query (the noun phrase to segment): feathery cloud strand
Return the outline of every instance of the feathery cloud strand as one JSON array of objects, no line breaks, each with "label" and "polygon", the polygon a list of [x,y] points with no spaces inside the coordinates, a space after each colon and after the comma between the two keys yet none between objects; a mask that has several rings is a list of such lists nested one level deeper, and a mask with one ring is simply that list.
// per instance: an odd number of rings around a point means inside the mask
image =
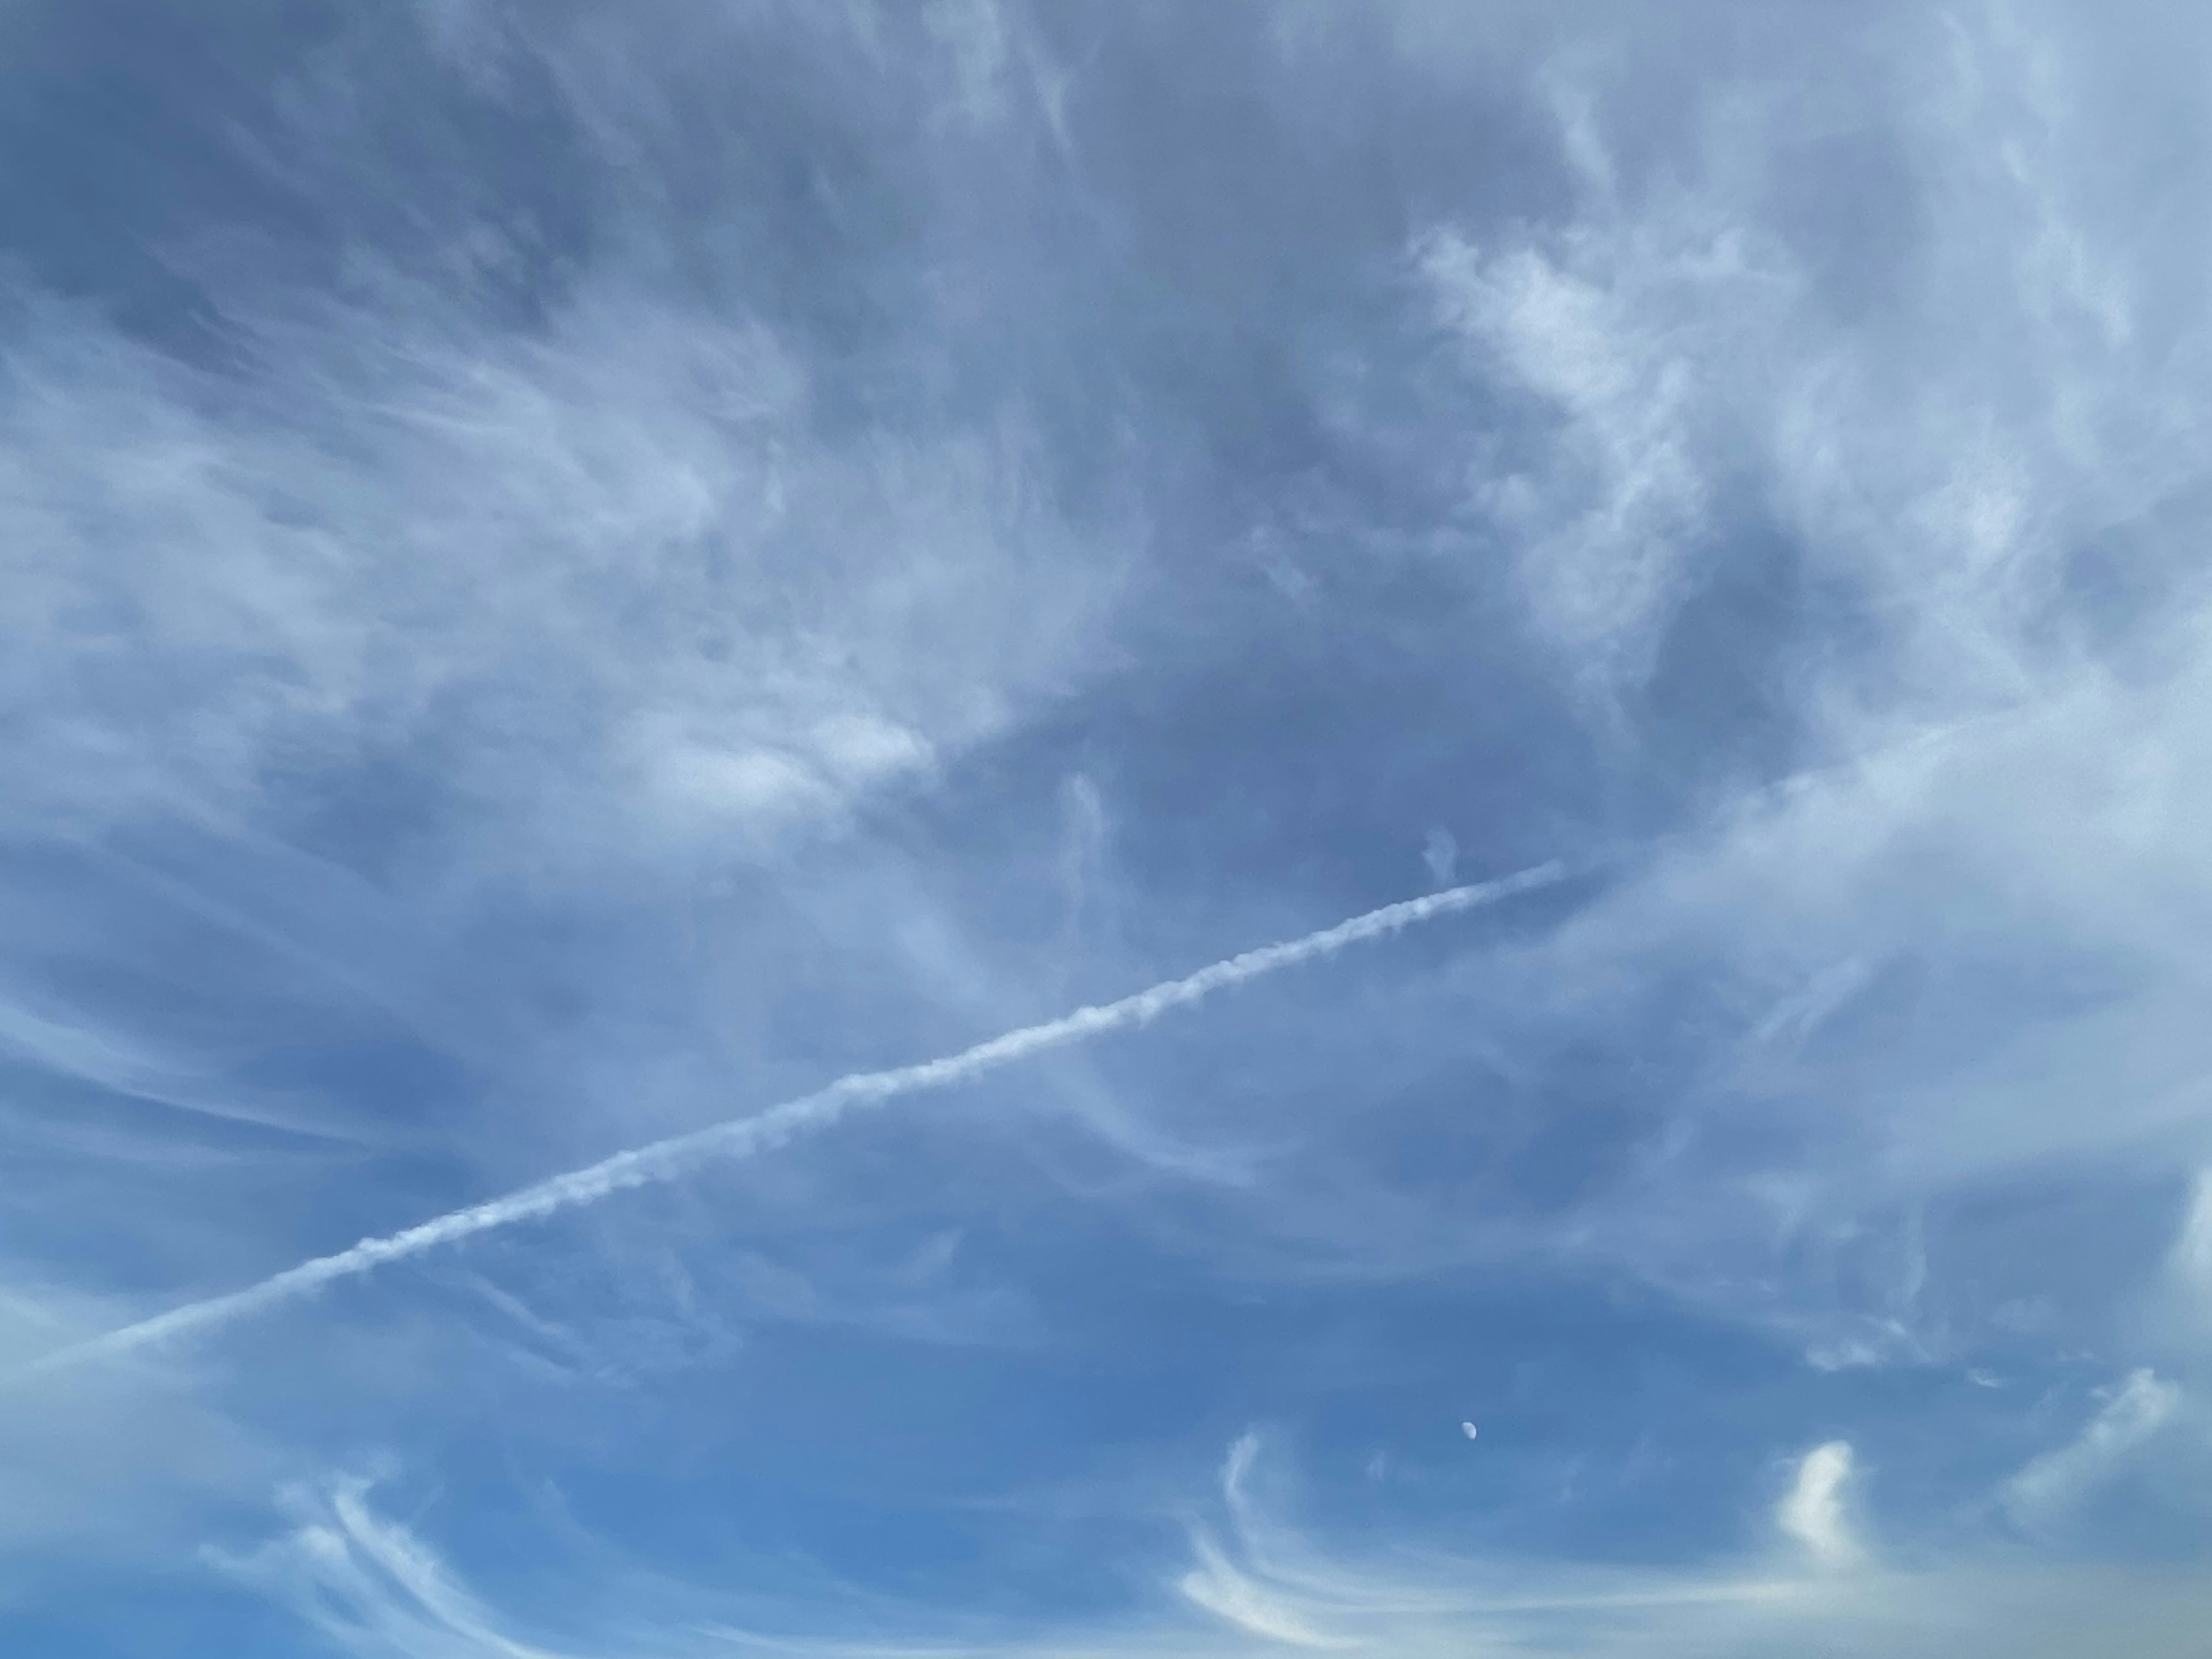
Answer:
[{"label": "feathery cloud strand", "polygon": [[814,1091],[753,1115],[654,1142],[499,1197],[295,1266],[244,1289],[188,1304],[51,1352],[11,1374],[15,1381],[125,1355],[173,1336],[221,1325],[331,1283],[474,1236],[592,1203],[623,1190],[672,1180],[712,1161],[741,1158],[781,1146],[800,1133],[832,1126],[851,1108],[960,1083],[1032,1055],[1112,1031],[1142,1026],[1167,1012],[1195,1004],[1212,994],[1440,917],[1481,907],[1565,878],[1566,867],[1554,860],[1489,882],[1463,885],[1377,908],[1297,939],[1260,947],[1107,1004],[1085,1006],[1053,1020],[1014,1030],[951,1055],[887,1070],[848,1074]]}]

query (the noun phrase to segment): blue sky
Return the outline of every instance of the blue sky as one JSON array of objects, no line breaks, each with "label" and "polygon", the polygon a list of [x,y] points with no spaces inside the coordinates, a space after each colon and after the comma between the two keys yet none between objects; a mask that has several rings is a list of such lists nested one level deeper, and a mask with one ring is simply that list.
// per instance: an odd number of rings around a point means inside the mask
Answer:
[{"label": "blue sky", "polygon": [[[2210,21],[2182,5],[1169,3],[27,0],[0,11],[0,1645],[57,1659],[1161,1658],[1174,1656],[2196,1656],[2212,1608],[2212,707]],[[1291,940],[1122,1018],[1064,1018]]]}]

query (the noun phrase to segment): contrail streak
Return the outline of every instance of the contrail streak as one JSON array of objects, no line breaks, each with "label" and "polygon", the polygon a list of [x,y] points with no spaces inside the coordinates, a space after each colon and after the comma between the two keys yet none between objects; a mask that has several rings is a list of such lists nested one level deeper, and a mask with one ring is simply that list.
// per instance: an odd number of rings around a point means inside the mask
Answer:
[{"label": "contrail streak", "polygon": [[739,1158],[782,1145],[801,1131],[833,1125],[851,1107],[958,1083],[1044,1051],[1115,1030],[1144,1025],[1165,1012],[1197,1003],[1209,994],[1440,916],[1472,909],[1564,878],[1565,867],[1555,861],[1486,883],[1466,885],[1381,908],[1297,939],[1258,948],[1108,1004],[1083,1007],[1052,1021],[1007,1033],[950,1056],[884,1071],[849,1074],[806,1095],[742,1118],[653,1143],[489,1200],[296,1266],[240,1291],[197,1302],[52,1352],[9,1375],[6,1380],[21,1379],[125,1354],[171,1337],[224,1323],[331,1283],[464,1238],[597,1201],[618,1191],[670,1180],[710,1161]]}]

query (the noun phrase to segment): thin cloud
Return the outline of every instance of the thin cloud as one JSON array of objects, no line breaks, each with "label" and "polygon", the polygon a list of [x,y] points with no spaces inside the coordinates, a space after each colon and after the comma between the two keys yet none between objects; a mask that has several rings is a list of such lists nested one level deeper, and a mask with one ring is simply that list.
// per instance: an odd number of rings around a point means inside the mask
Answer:
[{"label": "thin cloud", "polygon": [[[2212,1194],[2170,1238],[2174,1195],[2205,1167],[2212,611],[2206,610],[2205,25],[2167,3],[1670,11],[1387,0],[1373,8],[815,7],[434,0],[355,31],[179,20],[151,58],[64,28],[23,34],[31,148],[82,158],[86,189],[17,215],[0,383],[0,726],[15,786],[0,811],[9,894],[52,888],[50,854],[103,846],[236,913],[217,937],[94,872],[7,934],[9,1200],[10,1296],[34,1301],[0,1367],[50,1363],[0,1450],[0,1528],[52,1552],[35,1619],[128,1620],[76,1540],[93,1510],[143,1559],[179,1559],[161,1494],[191,1483],[194,1529],[240,1525],[235,1498],[383,1442],[453,1478],[434,1521],[315,1498],[287,1530],[305,1615],[362,1577],[337,1646],[424,1656],[691,1653],[678,1612],[519,1539],[472,1444],[631,1549],[823,1557],[823,1582],[776,1584],[789,1630],[999,1653],[1255,1654],[1323,1639],[1396,1656],[2191,1656],[2209,1623],[2190,1424],[2212,1299]],[[1426,890],[1613,836],[1663,848],[1567,917],[1298,1021],[1270,994],[1233,1067],[1160,1040],[1053,1071],[1050,1111],[830,1136],[744,1170],[742,1206],[675,1189],[510,1242],[481,1295],[434,1247],[769,1145],[1014,1052],[872,1074],[693,1139],[661,1136],[815,1085],[848,1030],[995,1032],[1150,975],[1127,963],[1161,937],[1271,938],[1293,890]],[[453,1193],[507,1196],[331,1256],[332,1214],[420,1218],[411,1158],[341,1176],[300,1155],[183,1179],[160,1149],[270,1138],[85,1095],[93,1086],[251,1110],[325,1097],[367,1144],[435,1145]],[[228,1365],[71,1368],[406,1257],[371,1328],[221,1331]],[[1197,1525],[1170,1506],[1193,1437],[1263,1413],[1316,1451],[1292,1506],[1253,1441]],[[1157,1529],[969,1522],[939,1506],[1105,1481]],[[956,1319],[970,1293],[1034,1310],[1032,1349],[872,1359]],[[665,1504],[573,1476],[652,1462],[704,1400]],[[887,1589],[927,1547],[934,1607],[851,1619],[853,1595]],[[196,296],[198,341],[115,258],[134,248]],[[958,1232],[957,1264],[896,1282],[916,1238]],[[139,1323],[155,1285],[248,1288]],[[2116,1387],[2060,1418],[2091,1352]],[[220,1408],[276,1468],[203,1430]]]},{"label": "thin cloud", "polygon": [[2173,1419],[2183,1401],[2182,1389],[2146,1368],[2134,1370],[2071,1443],[2034,1459],[2010,1480],[2005,1492],[2006,1508],[2016,1522],[2032,1530],[2050,1526],[2120,1471],[2126,1461]]},{"label": "thin cloud", "polygon": [[[2191,1572],[1987,1564],[1968,1558],[1911,1572],[1778,1571],[1775,1563],[1720,1562],[1664,1569],[1599,1568],[1531,1557],[1439,1558],[1431,1552],[1336,1553],[1259,1507],[1242,1491],[1261,1448],[1249,1435],[1233,1446],[1222,1476],[1233,1514],[1227,1540],[1196,1531],[1190,1565],[1170,1580],[1174,1601],[1159,1612],[1086,1623],[966,1615],[861,1595],[869,1631],[899,1630],[901,1637],[777,1633],[782,1617],[773,1603],[750,1602],[718,1620],[713,1596],[664,1581],[625,1593],[618,1627],[597,1626],[541,1599],[527,1620],[498,1606],[467,1583],[429,1540],[376,1509],[370,1482],[340,1479],[288,1494],[294,1527],[250,1552],[206,1551],[214,1565],[294,1608],[336,1647],[365,1659],[554,1659],[615,1652],[667,1659],[740,1650],[822,1659],[1167,1659],[1174,1656],[1362,1651],[1424,1659],[1759,1659],[1774,1652],[1816,1651],[1847,1659],[2067,1659],[2108,1636],[2147,1659],[2194,1659],[2212,1593]],[[1840,1476],[1826,1446],[1808,1459],[1816,1487]]]},{"label": "thin cloud", "polygon": [[1338,1650],[1356,1645],[1349,1640],[1327,1633],[1280,1594],[1272,1591],[1235,1566],[1211,1540],[1201,1537],[1194,1541],[1198,1563],[1178,1581],[1178,1589],[1189,1601],[1245,1632],[1276,1643],[1322,1650]]},{"label": "thin cloud", "polygon": [[210,1547],[204,1559],[226,1574],[291,1607],[329,1642],[365,1659],[566,1659],[562,1654],[519,1638],[455,1577],[442,1558],[405,1527],[377,1513],[368,1503],[369,1483],[349,1479],[321,1492],[296,1492],[289,1501],[301,1517],[297,1530],[249,1553],[234,1554]]},{"label": "thin cloud", "polygon": [[52,1018],[0,994],[0,1057],[15,1055],[56,1076],[77,1080],[109,1093],[216,1121],[274,1128],[307,1136],[359,1139],[358,1133],[308,1109],[240,1100],[236,1091],[223,1091],[204,1072],[128,1033]]},{"label": "thin cloud", "polygon": [[221,1325],[346,1278],[488,1231],[548,1217],[640,1186],[672,1180],[709,1162],[750,1157],[807,1131],[829,1127],[855,1105],[873,1104],[921,1090],[949,1086],[1058,1047],[1143,1024],[1215,993],[1442,917],[1484,906],[1565,879],[1565,866],[1553,862],[1486,883],[1474,884],[1377,908],[1295,940],[1256,949],[1116,1000],[1002,1035],[953,1055],[890,1070],[849,1074],[819,1090],[750,1116],[636,1148],[504,1196],[288,1269],[246,1289],[182,1307],[52,1353],[15,1376],[43,1374],[133,1352],[172,1337]]}]

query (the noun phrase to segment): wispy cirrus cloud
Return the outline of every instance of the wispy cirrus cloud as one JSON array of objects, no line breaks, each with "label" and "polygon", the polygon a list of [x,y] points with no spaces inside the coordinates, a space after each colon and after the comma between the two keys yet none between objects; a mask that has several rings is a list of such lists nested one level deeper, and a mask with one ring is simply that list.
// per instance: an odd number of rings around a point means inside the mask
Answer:
[{"label": "wispy cirrus cloud", "polygon": [[[0,1447],[6,1634],[27,1650],[146,1651],[145,1618],[238,1652],[690,1654],[747,1642],[805,1651],[1876,1654],[2185,1652],[2201,1626],[2203,1079],[2207,358],[2202,25],[2162,4],[1788,10],[1382,7],[426,5],[372,19],[125,3],[112,29],[50,5],[11,16],[0,362],[2,1065],[6,1365],[265,1310],[161,1364],[76,1368],[21,1384]],[[1632,845],[1598,875],[1087,1048],[1123,988],[1482,872]],[[720,1159],[836,1111],[809,1094],[836,1076],[859,1098],[957,1080],[939,1104]],[[332,1480],[387,1454],[441,1501]],[[217,1537],[199,1578],[153,1573]]]},{"label": "wispy cirrus cloud", "polygon": [[470,1589],[431,1547],[376,1509],[368,1483],[341,1481],[321,1494],[294,1493],[298,1528],[251,1551],[217,1555],[222,1569],[278,1593],[343,1651],[364,1656],[632,1651],[682,1656],[729,1649],[824,1655],[951,1652],[969,1656],[1136,1656],[1169,1652],[1255,1654],[1290,1650],[1409,1653],[1753,1654],[1785,1643],[1820,1642],[1838,1654],[2067,1654],[2095,1629],[2123,1629],[2147,1654],[2187,1654],[2204,1596],[2188,1575],[2155,1570],[2034,1568],[1995,1556],[1900,1569],[1872,1567],[1832,1505],[1850,1467],[1847,1445],[1833,1442],[1807,1455],[1775,1512],[1777,1539],[1805,1550],[1809,1561],[1752,1548],[1729,1565],[1692,1570],[1612,1570],[1529,1559],[1443,1559],[1425,1550],[1334,1552],[1255,1499],[1249,1484],[1263,1443],[1247,1436],[1231,1449],[1223,1476],[1228,1534],[1196,1533],[1191,1565],[1171,1577],[1176,1601],[1110,1630],[1073,1631],[984,1621],[921,1605],[871,1607],[870,1620],[891,1620],[907,1639],[780,1633],[775,1609],[754,1608],[752,1626],[723,1622],[707,1599],[660,1587],[684,1613],[663,1621],[631,1602],[619,1627],[570,1634],[550,1650]]},{"label": "wispy cirrus cloud", "polygon": [[2075,1441],[2037,1457],[2010,1479],[2004,1493],[2007,1509],[2017,1523],[2031,1528],[2048,1527],[2102,1484],[2122,1473],[2127,1460],[2150,1442],[2175,1416],[2184,1400],[2180,1389],[2146,1368],[2133,1371],[2106,1400]]},{"label": "wispy cirrus cloud", "polygon": [[613,1155],[589,1167],[292,1267],[240,1291],[176,1309],[52,1353],[28,1369],[35,1375],[124,1355],[175,1336],[234,1320],[330,1284],[483,1232],[541,1219],[635,1188],[671,1181],[705,1163],[750,1157],[812,1128],[833,1125],[854,1105],[878,1103],[915,1091],[950,1086],[1067,1043],[1148,1024],[1162,1014],[1286,968],[1326,958],[1347,947],[1557,883],[1568,872],[1550,864],[1487,883],[1468,884],[1393,904],[1287,942],[1262,946],[1104,1005],[1086,1006],[1054,1021],[1004,1034],[955,1054],[884,1072],[854,1073],[762,1113]]}]

